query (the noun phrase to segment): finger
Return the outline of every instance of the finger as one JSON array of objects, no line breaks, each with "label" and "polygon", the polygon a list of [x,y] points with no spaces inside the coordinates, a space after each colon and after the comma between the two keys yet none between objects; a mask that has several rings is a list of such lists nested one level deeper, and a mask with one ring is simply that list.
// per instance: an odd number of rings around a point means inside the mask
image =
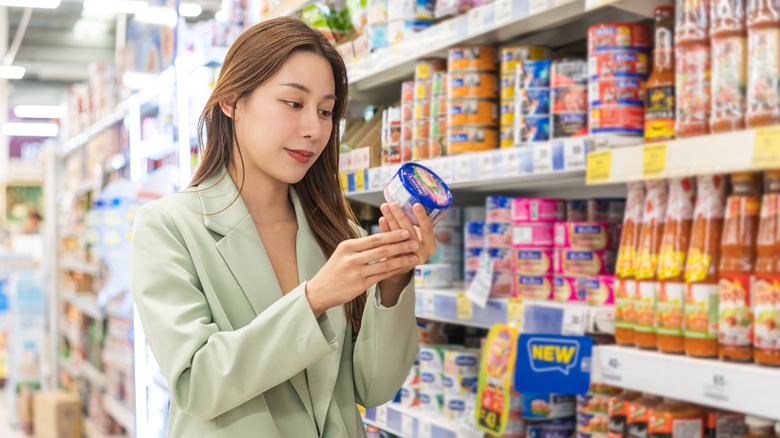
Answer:
[{"label": "finger", "polygon": [[383,214],[386,219],[391,230],[396,230],[401,228],[394,216],[392,211],[390,205],[386,203],[379,207]]},{"label": "finger", "polygon": [[414,206],[413,210],[419,226],[423,239],[433,239],[434,235],[434,227],[432,222],[425,209],[422,205],[418,204]]},{"label": "finger", "polygon": [[414,253],[418,249],[419,245],[416,241],[411,240],[407,240],[399,243],[390,244],[364,251],[359,253],[355,261],[360,264],[366,264],[398,256],[404,254]]},{"label": "finger", "polygon": [[393,217],[394,217],[400,228],[407,230],[413,238],[417,238],[414,228],[414,226],[411,221],[406,215],[399,205],[395,203],[390,205],[390,209]]},{"label": "finger", "polygon": [[372,286],[384,280],[395,276],[401,274],[409,272],[411,268],[400,268],[395,270],[373,276],[369,277],[368,280]]},{"label": "finger", "polygon": [[384,233],[390,232],[391,230],[387,220],[385,217],[380,217],[378,222],[381,230]]},{"label": "finger", "polygon": [[371,264],[365,265],[361,272],[365,278],[371,277],[403,268],[409,270],[416,265],[418,259],[417,255],[412,255],[390,258]]},{"label": "finger", "polygon": [[360,252],[390,244],[400,242],[408,239],[410,235],[407,230],[398,230],[387,233],[381,233],[345,241],[350,251]]}]

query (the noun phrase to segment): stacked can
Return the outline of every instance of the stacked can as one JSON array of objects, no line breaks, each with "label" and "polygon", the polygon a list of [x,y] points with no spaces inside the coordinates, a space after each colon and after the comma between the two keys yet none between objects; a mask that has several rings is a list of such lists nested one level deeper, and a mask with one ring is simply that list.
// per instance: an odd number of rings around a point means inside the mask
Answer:
[{"label": "stacked can", "polygon": [[480,259],[485,247],[486,225],[485,221],[467,221],[464,225],[464,277],[465,289],[468,289],[476,276],[479,266]]},{"label": "stacked can", "polygon": [[588,65],[585,59],[561,59],[553,62],[552,67],[551,89],[552,138],[564,138],[584,136],[588,134],[587,98],[588,94]]},{"label": "stacked can", "polygon": [[441,415],[443,411],[444,389],[444,363],[446,348],[442,346],[421,346],[418,355],[420,376],[419,393],[420,408],[425,411],[437,415]]},{"label": "stacked can", "polygon": [[565,216],[565,202],[557,199],[525,198],[516,198],[513,203],[511,213],[513,233],[512,239],[513,279],[513,296],[518,297],[542,299],[551,299],[553,292],[554,252],[553,248],[555,223],[561,221]]},{"label": "stacked can", "polygon": [[387,3],[388,22],[387,27],[387,38],[389,44],[397,44],[404,40],[409,40],[415,33],[426,29],[433,25],[434,13],[434,2],[429,0],[389,0]]},{"label": "stacked can", "polygon": [[516,91],[514,108],[515,112],[514,123],[514,143],[523,144],[548,141],[550,137],[550,85],[552,61],[548,60],[531,60],[517,63],[515,70],[515,81]]},{"label": "stacked can", "polygon": [[512,289],[512,234],[511,209],[514,198],[502,196],[487,196],[486,201],[486,213],[485,248],[493,262],[493,277],[491,286],[490,297],[507,297],[511,295]]},{"label": "stacked can", "polygon": [[584,395],[577,395],[577,437],[582,438],[586,437],[591,438],[607,438],[609,430],[609,399],[621,393],[620,389],[606,385],[600,384],[592,384],[588,393]]},{"label": "stacked can", "polygon": [[448,64],[449,78],[448,97],[449,153],[454,154],[495,149],[498,145],[498,80],[495,48],[490,46],[469,46],[449,49]]},{"label": "stacked can", "polygon": [[367,19],[368,29],[367,33],[369,42],[369,50],[373,51],[378,48],[384,47],[389,44],[388,33],[388,0],[368,0],[368,6]]},{"label": "stacked can", "polygon": [[401,112],[401,135],[400,162],[406,162],[413,160],[413,151],[414,111],[415,81],[404,81],[402,85]]},{"label": "stacked can", "polygon": [[517,94],[516,71],[518,63],[528,61],[549,59],[551,54],[550,50],[544,47],[528,46],[513,46],[501,48],[499,52],[501,85],[500,94],[500,146],[503,148],[512,147],[519,143],[515,139],[515,98]]},{"label": "stacked can", "polygon": [[432,74],[432,102],[430,114],[429,153],[430,158],[445,156],[448,154],[448,122],[447,118],[448,106],[448,98],[447,94],[448,84],[448,77],[447,72],[439,71]]},{"label": "stacked can", "polygon": [[466,411],[466,405],[469,395],[475,393],[479,374],[481,354],[479,349],[463,349],[453,348],[445,351],[444,370],[444,415],[447,419],[460,421],[464,416]]},{"label": "stacked can", "polygon": [[419,394],[420,384],[420,372],[419,361],[416,361],[412,368],[411,368],[406,380],[403,384],[400,391],[400,402],[402,406],[409,408],[415,407],[420,404]]},{"label": "stacked can", "polygon": [[398,164],[402,162],[402,134],[403,130],[402,123],[402,107],[390,107],[382,113],[382,130],[381,139],[382,161],[382,165],[393,164]]},{"label": "stacked can", "polygon": [[446,70],[446,60],[439,58],[432,58],[428,59],[421,59],[416,63],[414,86],[413,123],[413,132],[412,137],[413,147],[412,160],[426,159],[430,157],[431,111],[433,100],[433,74]]},{"label": "stacked can", "polygon": [[590,81],[588,93],[589,117],[589,134],[611,134],[625,136],[644,136],[644,108],[645,84],[649,71],[647,54],[650,42],[648,29],[645,25],[632,23],[609,23],[590,27],[589,32],[589,71]]}]

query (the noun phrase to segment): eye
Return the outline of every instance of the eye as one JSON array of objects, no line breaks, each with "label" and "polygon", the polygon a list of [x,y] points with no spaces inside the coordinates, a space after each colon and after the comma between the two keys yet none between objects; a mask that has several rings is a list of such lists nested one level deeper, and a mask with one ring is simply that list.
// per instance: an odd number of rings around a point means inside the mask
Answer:
[{"label": "eye", "polygon": [[320,115],[324,118],[330,118],[333,116],[333,112],[328,110],[320,110]]},{"label": "eye", "polygon": [[293,101],[281,101],[283,102],[292,108],[296,109],[300,109],[304,107],[303,106],[301,103]]}]

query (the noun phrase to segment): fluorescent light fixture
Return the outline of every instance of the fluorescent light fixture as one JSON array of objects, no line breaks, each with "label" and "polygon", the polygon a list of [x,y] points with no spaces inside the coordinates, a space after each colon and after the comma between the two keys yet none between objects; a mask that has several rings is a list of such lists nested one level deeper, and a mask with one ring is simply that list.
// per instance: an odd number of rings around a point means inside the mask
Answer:
[{"label": "fluorescent light fixture", "polygon": [[217,22],[224,23],[228,21],[228,15],[226,11],[224,10],[220,10],[215,13],[215,19]]},{"label": "fluorescent light fixture", "polygon": [[87,38],[95,38],[105,36],[108,31],[110,26],[109,22],[93,20],[91,19],[81,18],[75,23],[73,32],[76,36]]},{"label": "fluorescent light fixture", "polygon": [[62,0],[0,0],[0,6],[13,7],[38,8],[52,9],[56,9],[60,4]]},{"label": "fluorescent light fixture", "polygon": [[10,122],[4,124],[2,129],[4,134],[7,136],[20,137],[57,137],[59,130],[59,126],[54,123],[20,123]]},{"label": "fluorescent light fixture", "polygon": [[14,115],[19,118],[48,119],[60,119],[64,117],[67,109],[63,106],[39,105],[19,105],[14,108]]},{"label": "fluorescent light fixture", "polygon": [[193,18],[201,15],[203,9],[201,5],[193,3],[181,3],[178,8],[179,14],[183,17]]},{"label": "fluorescent light fixture", "polygon": [[132,72],[125,72],[123,75],[123,83],[126,88],[133,90],[139,90],[150,85],[154,80],[156,76],[150,73]]},{"label": "fluorescent light fixture", "polygon": [[149,7],[136,13],[135,20],[138,22],[162,26],[171,28],[175,28],[178,22],[178,15],[175,9],[160,7]]},{"label": "fluorescent light fixture", "polygon": [[83,7],[85,11],[93,11],[108,12],[130,14],[135,14],[145,9],[149,6],[147,0],[84,0]]},{"label": "fluorescent light fixture", "polygon": [[24,77],[26,69],[20,66],[0,66],[0,79],[20,79]]},{"label": "fluorescent light fixture", "polygon": [[81,17],[85,19],[104,21],[115,21],[117,13],[109,10],[96,10],[82,10]]}]

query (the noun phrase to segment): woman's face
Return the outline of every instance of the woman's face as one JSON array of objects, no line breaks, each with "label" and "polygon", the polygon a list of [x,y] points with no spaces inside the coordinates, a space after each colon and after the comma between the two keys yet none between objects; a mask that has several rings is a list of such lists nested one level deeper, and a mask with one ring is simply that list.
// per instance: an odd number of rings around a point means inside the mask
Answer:
[{"label": "woman's face", "polygon": [[[333,112],[336,102],[334,76],[330,65],[326,59],[313,53],[299,52],[290,57],[275,76],[259,87],[247,98],[239,100],[235,112],[236,134],[244,160],[245,170],[248,176],[255,174],[266,175],[277,181],[292,184],[299,182],[326,147],[333,128]],[[229,117],[232,110],[229,102],[223,102],[222,109]]]}]

